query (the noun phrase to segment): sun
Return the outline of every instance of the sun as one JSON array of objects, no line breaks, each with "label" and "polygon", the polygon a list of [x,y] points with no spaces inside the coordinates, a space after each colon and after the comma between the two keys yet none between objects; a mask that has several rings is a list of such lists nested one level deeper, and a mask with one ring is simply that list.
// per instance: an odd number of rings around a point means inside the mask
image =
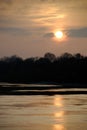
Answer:
[{"label": "sun", "polygon": [[64,29],[62,30],[54,30],[54,35],[53,40],[57,42],[58,43],[63,42],[68,40],[67,34],[65,30]]},{"label": "sun", "polygon": [[62,39],[63,37],[63,32],[62,31],[58,31],[54,33],[55,37],[59,39]]}]

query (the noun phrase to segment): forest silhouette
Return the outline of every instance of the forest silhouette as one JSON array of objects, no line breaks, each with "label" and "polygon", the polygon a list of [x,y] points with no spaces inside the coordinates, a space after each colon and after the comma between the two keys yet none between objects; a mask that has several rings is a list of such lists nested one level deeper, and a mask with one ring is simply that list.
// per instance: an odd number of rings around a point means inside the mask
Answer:
[{"label": "forest silhouette", "polygon": [[69,53],[65,53],[58,57],[57,57],[53,54],[48,52],[42,57],[31,57],[26,59],[22,59],[22,58],[15,55],[10,57],[4,57],[0,59],[0,82],[20,83],[38,83],[43,82],[56,83],[60,84],[67,83],[72,83],[87,84],[87,56],[83,56],[79,53],[73,55]]}]

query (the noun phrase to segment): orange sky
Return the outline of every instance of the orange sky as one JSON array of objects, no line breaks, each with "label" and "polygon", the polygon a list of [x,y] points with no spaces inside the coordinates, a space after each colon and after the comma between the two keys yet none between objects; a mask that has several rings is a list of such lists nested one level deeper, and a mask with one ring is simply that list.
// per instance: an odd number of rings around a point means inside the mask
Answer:
[{"label": "orange sky", "polygon": [[[15,54],[24,58],[34,56],[43,56],[46,52],[50,52],[53,53],[58,56],[59,55],[65,52],[74,53],[78,53],[78,52],[84,55],[87,55],[87,0],[37,0],[0,0],[0,57],[6,56],[10,56]],[[56,39],[54,33],[57,31],[61,31],[64,33],[65,37],[64,36],[62,40]]]}]

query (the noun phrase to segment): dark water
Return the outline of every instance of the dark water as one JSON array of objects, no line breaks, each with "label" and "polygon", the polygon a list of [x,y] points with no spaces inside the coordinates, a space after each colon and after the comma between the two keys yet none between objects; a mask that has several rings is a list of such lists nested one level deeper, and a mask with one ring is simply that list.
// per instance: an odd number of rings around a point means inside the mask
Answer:
[{"label": "dark water", "polygon": [[[49,96],[43,95],[35,96],[0,96],[0,130],[87,130],[87,95],[82,95],[84,94],[79,95],[59,95]],[[77,90],[80,91],[80,90],[81,89]]]}]

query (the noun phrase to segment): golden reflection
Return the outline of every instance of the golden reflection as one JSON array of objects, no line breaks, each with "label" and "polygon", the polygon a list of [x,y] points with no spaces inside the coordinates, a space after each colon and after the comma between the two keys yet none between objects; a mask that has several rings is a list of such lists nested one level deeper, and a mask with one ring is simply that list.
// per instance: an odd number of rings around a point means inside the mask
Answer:
[{"label": "golden reflection", "polygon": [[54,113],[54,116],[57,118],[61,117],[59,118],[63,117],[64,113],[64,111],[60,111],[56,113]]},{"label": "golden reflection", "polygon": [[56,109],[55,108],[54,115],[54,120],[55,122],[53,126],[53,130],[64,130],[64,124],[63,126],[64,122],[64,114],[63,105],[63,101],[62,96],[57,96],[59,97],[55,97],[54,100],[54,105]]},{"label": "golden reflection", "polygon": [[64,127],[60,124],[55,124],[53,128],[55,129],[53,130],[64,130]]},{"label": "golden reflection", "polygon": [[55,97],[54,100],[54,105],[59,107],[63,107],[62,97],[61,96],[59,97]]}]

